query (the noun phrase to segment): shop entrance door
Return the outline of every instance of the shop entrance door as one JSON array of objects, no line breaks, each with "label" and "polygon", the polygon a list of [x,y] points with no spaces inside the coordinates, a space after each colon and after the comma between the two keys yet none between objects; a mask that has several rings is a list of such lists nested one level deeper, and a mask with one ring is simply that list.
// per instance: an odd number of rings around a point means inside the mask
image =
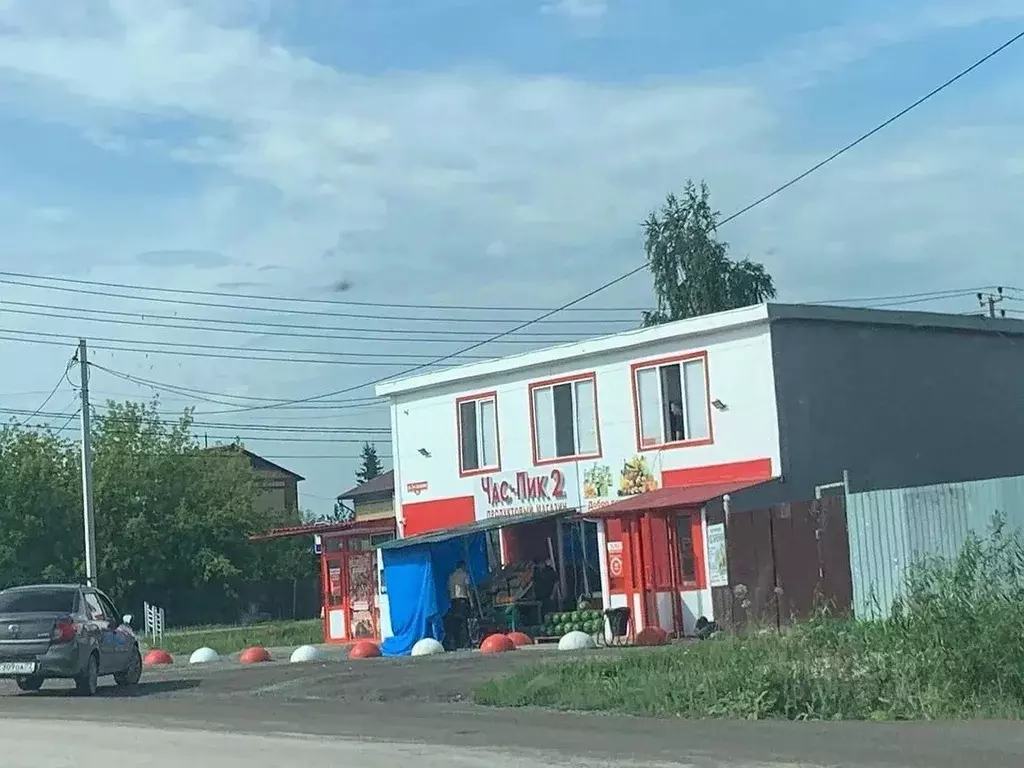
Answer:
[{"label": "shop entrance door", "polygon": [[328,642],[345,642],[348,638],[348,625],[346,613],[346,556],[343,551],[326,554],[322,561],[324,565],[322,575],[322,594],[324,598],[324,635]]},{"label": "shop entrance door", "polygon": [[347,606],[348,620],[352,639],[377,638],[378,633],[376,605],[377,601],[377,559],[375,550],[371,549],[371,539],[367,536],[362,537],[352,537],[348,539],[347,566]]}]

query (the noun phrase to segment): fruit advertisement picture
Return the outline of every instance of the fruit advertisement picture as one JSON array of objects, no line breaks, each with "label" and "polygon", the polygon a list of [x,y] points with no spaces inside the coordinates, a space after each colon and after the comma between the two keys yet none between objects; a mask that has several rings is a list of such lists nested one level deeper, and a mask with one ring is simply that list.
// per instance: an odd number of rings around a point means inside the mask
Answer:
[{"label": "fruit advertisement picture", "polygon": [[603,498],[610,495],[611,490],[613,483],[613,477],[611,469],[608,465],[595,465],[584,472],[583,494],[584,498],[591,499]]},{"label": "fruit advertisement picture", "polygon": [[618,496],[630,496],[652,491],[658,489],[658,482],[648,465],[646,457],[640,455],[636,455],[625,462],[620,476]]}]

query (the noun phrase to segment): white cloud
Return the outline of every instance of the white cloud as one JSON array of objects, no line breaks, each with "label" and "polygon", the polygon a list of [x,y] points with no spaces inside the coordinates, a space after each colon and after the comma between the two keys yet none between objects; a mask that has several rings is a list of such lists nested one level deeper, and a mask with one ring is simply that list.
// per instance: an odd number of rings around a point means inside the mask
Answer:
[{"label": "white cloud", "polygon": [[[91,277],[195,289],[257,281],[270,291],[338,298],[329,288],[342,278],[352,281],[351,299],[421,302],[558,304],[634,266],[643,258],[637,222],[687,176],[708,178],[719,207],[728,213],[796,174],[882,116],[865,109],[827,135],[786,115],[805,105],[797,89],[882,49],[941,30],[1022,14],[1013,3],[989,3],[986,10],[910,13],[885,23],[823,32],[757,65],[672,81],[611,86],[564,77],[521,77],[490,68],[359,76],[333,69],[263,37],[241,0],[82,1],[57,29],[36,0],[9,0],[0,7],[0,85],[13,84],[4,105],[24,118],[64,123],[118,160],[174,160],[207,178],[202,190],[139,202],[114,200],[99,218],[69,213],[59,226],[37,213],[53,205],[48,199],[24,202],[34,215],[18,218],[10,189],[0,201],[0,218],[18,221],[5,234],[47,265],[62,256],[61,272],[90,270]],[[909,119],[725,230],[737,253],[766,259],[787,299],[814,299],[1016,279],[1011,202],[1019,197],[1024,154],[1018,147],[1019,95],[1015,90],[993,118],[977,108],[949,118],[940,104]],[[383,371],[287,368],[230,364],[218,367],[154,356],[134,372],[210,390],[293,396],[353,385]],[[144,251],[215,252],[230,257],[232,263],[201,270],[166,267],[157,274],[134,257]],[[613,292],[612,304],[640,304],[647,294],[643,277]],[[159,331],[102,328],[104,334],[156,338]],[[967,90],[949,95],[979,105],[985,94]],[[196,126],[190,130],[160,131],[163,120]],[[313,491],[328,498],[339,489],[325,486]]]},{"label": "white cloud", "polygon": [[542,9],[544,13],[561,15],[576,20],[587,20],[601,18],[608,12],[608,3],[604,0],[554,0],[543,4]]}]

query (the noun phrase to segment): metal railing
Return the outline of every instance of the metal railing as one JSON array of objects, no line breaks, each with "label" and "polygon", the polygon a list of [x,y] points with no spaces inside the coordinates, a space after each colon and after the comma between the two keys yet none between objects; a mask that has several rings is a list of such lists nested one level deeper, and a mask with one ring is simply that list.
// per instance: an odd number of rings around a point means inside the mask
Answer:
[{"label": "metal railing", "polygon": [[158,606],[152,605],[147,602],[144,605],[144,636],[148,638],[153,645],[158,645],[162,642],[165,624],[165,617],[164,610]]}]

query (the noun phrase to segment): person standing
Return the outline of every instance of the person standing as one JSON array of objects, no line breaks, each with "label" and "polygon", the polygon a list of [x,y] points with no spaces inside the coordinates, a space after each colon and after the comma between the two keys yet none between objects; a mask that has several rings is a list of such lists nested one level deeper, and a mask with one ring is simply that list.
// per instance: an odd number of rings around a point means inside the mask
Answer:
[{"label": "person standing", "polygon": [[448,580],[448,594],[450,602],[448,628],[449,637],[452,651],[467,647],[469,643],[468,621],[472,604],[470,596],[470,582],[465,562],[460,559]]}]

